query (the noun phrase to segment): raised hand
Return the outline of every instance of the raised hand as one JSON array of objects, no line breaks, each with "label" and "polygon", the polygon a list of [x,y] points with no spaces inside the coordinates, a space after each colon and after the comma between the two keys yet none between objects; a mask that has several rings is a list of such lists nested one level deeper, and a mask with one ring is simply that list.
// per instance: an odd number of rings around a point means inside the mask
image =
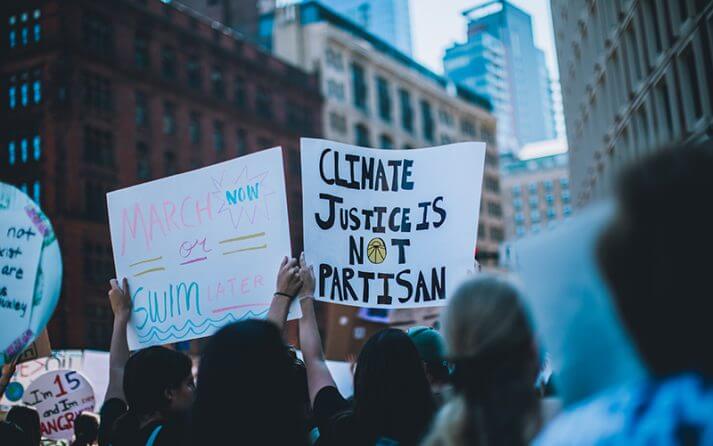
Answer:
[{"label": "raised hand", "polygon": [[118,281],[115,279],[111,279],[110,284],[111,288],[108,293],[108,296],[111,304],[112,310],[116,318],[121,318],[127,320],[130,318],[131,313],[132,303],[129,291],[127,278],[124,278],[122,282],[122,287],[119,287]]},{"label": "raised hand", "polygon": [[299,274],[302,282],[302,287],[299,294],[300,298],[310,297],[314,297],[315,285],[315,278],[312,264],[308,266],[306,263],[304,252],[302,252],[299,259],[300,266],[299,270]]},{"label": "raised hand", "polygon": [[303,284],[300,274],[300,269],[298,265],[297,260],[293,258],[288,260],[285,256],[279,268],[276,287],[276,294],[281,295],[286,295],[292,298],[295,297],[300,290]]}]

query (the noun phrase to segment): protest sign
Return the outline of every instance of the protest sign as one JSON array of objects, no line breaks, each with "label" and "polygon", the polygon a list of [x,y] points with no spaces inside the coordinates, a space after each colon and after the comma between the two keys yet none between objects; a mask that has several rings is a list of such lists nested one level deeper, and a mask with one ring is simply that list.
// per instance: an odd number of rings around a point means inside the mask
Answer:
[{"label": "protest sign", "polygon": [[0,221],[0,324],[2,328],[0,332],[0,348],[6,357],[13,357],[20,353],[24,348],[34,337],[30,325],[37,272],[42,245],[43,237],[33,225],[26,212],[19,211],[4,212]]},{"label": "protest sign", "polygon": [[446,298],[473,267],[485,153],[485,143],[463,143],[417,150],[376,150],[316,139],[302,139],[302,166],[304,241],[307,260],[314,265],[317,284],[315,296],[318,300],[362,307],[397,308],[412,308],[444,305]]},{"label": "protest sign", "polygon": [[112,192],[107,195],[112,244],[117,278],[127,277],[133,304],[133,313],[128,329],[129,345],[131,349],[176,342],[210,335],[227,323],[251,317],[260,318],[266,317],[282,256],[290,255],[290,242],[282,154],[278,147],[196,170]]},{"label": "protest sign", "polygon": [[78,371],[68,370],[58,370],[45,373],[33,381],[27,389],[23,397],[23,403],[36,409],[40,417],[41,436],[54,440],[65,439],[71,439],[73,435],[74,420],[83,412],[93,412],[95,407],[95,399],[93,389],[87,380]]},{"label": "protest sign", "polygon": [[[35,278],[31,279],[23,268],[23,280],[30,290],[30,294],[24,297],[22,302],[29,304],[25,311],[28,323],[19,337],[13,336],[14,325],[5,325],[5,317],[17,317],[9,307],[0,308],[0,326],[4,327],[0,335],[0,365],[9,362],[20,352],[25,349],[46,326],[56,306],[61,289],[62,269],[61,253],[51,223],[38,206],[24,193],[12,185],[0,182],[0,220],[4,227],[18,217],[23,221],[25,234],[32,232],[40,239],[40,250],[33,264]],[[16,240],[6,247],[8,233],[0,228],[0,271],[7,266],[6,272],[10,272],[12,268],[19,266],[10,264],[20,259],[16,250],[19,246],[13,246]],[[15,306],[12,301],[17,299],[8,294],[1,297],[3,305]],[[13,337],[12,345],[8,348],[1,339],[6,336]],[[30,251],[23,251],[24,261],[29,261]],[[3,281],[10,280],[17,282],[17,278],[11,279],[11,275],[3,275]],[[3,294],[10,293],[10,288],[6,288]],[[24,217],[17,216],[24,213]]]},{"label": "protest sign", "polygon": [[34,341],[19,355],[16,363],[19,364],[23,363],[43,357],[48,357],[51,353],[51,347],[49,338],[46,328]]},{"label": "protest sign", "polygon": [[21,401],[31,383],[40,376],[50,371],[63,370],[74,370],[82,374],[89,382],[94,390],[96,406],[98,409],[103,403],[108,383],[109,369],[109,353],[104,351],[82,350],[54,350],[50,356],[27,361],[18,365],[5,394],[0,399],[0,411],[7,411],[13,405]]},{"label": "protest sign", "polygon": [[509,249],[509,264],[522,281],[526,299],[539,332],[550,356],[552,368],[557,371],[557,389],[565,404],[572,404],[607,388],[641,378],[645,373],[637,354],[620,320],[610,293],[596,263],[595,250],[599,235],[611,218],[613,206],[609,202],[591,207],[553,230],[515,242]]}]

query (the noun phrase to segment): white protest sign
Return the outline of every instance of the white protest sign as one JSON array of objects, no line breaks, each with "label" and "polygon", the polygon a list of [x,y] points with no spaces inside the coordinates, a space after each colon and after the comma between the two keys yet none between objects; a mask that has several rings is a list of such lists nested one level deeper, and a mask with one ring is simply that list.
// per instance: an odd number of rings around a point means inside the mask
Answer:
[{"label": "white protest sign", "polygon": [[302,161],[304,239],[306,259],[314,265],[317,283],[315,296],[318,300],[362,307],[405,308],[440,306],[473,266],[485,155],[485,143],[463,143],[417,150],[376,150],[316,139],[301,139]]},{"label": "white protest sign", "polygon": [[266,318],[280,263],[284,255],[290,255],[290,242],[287,207],[281,149],[277,147],[207,167],[116,191],[107,194],[111,235],[117,277],[127,277],[133,304],[133,312],[128,331],[129,345],[131,349],[176,342],[210,335],[227,323],[251,317]]},{"label": "white protest sign", "polygon": [[51,439],[71,439],[73,435],[74,420],[83,412],[93,412],[95,407],[95,399],[93,390],[90,384],[79,372],[71,370],[59,370],[46,373],[40,376],[31,383],[23,397],[23,403],[36,409],[40,417],[41,436]]},{"label": "white protest sign", "polygon": [[35,227],[26,212],[20,211],[3,212],[0,221],[0,327],[0,350],[6,357],[12,357],[20,353],[35,335],[30,328],[30,323],[33,305],[33,298],[35,290],[35,284],[43,240],[43,236]]}]

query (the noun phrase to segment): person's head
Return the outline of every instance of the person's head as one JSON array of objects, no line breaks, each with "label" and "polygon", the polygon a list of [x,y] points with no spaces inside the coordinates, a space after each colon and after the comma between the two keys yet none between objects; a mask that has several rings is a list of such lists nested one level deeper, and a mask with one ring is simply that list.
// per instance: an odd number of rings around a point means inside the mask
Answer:
[{"label": "person's head", "polygon": [[75,440],[72,446],[80,446],[93,445],[97,440],[98,436],[99,424],[96,417],[88,414],[82,413],[74,421],[74,430]]},{"label": "person's head", "polygon": [[6,421],[0,421],[0,445],[27,446],[36,446],[40,443],[32,443],[30,436],[26,433],[16,424],[10,421],[4,420]]},{"label": "person's head", "polygon": [[424,326],[416,326],[409,329],[407,333],[416,347],[420,357],[424,363],[428,379],[431,384],[440,384],[445,383],[448,379],[449,373],[448,364],[445,357],[445,342],[441,334],[435,328]]},{"label": "person's head", "polygon": [[148,419],[167,419],[178,416],[188,411],[193,401],[195,387],[192,372],[192,363],[189,357],[179,352],[162,347],[149,347],[133,354],[126,363],[124,371],[123,387],[129,411],[118,420],[115,428],[114,441],[119,444],[132,443],[137,434],[140,423]]},{"label": "person's head", "polygon": [[421,359],[413,343],[405,332],[395,329],[385,329],[373,335],[362,348],[357,361],[354,377],[354,413],[364,434],[372,438],[387,437],[405,444],[415,444],[425,431],[435,410],[435,405]]},{"label": "person's head", "polygon": [[630,166],[621,173],[615,188],[617,203],[616,216],[599,240],[598,259],[624,323],[648,366],[655,375],[662,376],[685,371],[694,371],[713,378],[713,355],[709,354],[709,340],[713,338],[713,329],[708,312],[710,288],[709,256],[713,248],[713,216],[708,205],[713,184],[713,140],[698,144],[687,144],[664,149]]},{"label": "person's head", "polygon": [[7,414],[6,419],[20,427],[30,439],[32,445],[39,445],[41,440],[41,432],[39,415],[35,409],[24,406],[13,406]]},{"label": "person's head", "polygon": [[502,444],[523,445],[529,443],[536,432],[539,423],[538,398],[535,385],[539,365],[532,328],[517,289],[504,279],[486,275],[471,279],[460,286],[451,298],[443,316],[443,327],[448,356],[454,366],[452,377],[455,395],[443,408],[426,444],[456,445],[475,444]]},{"label": "person's head", "polygon": [[224,444],[230,440],[246,444],[284,444],[307,445],[307,432],[304,407],[304,378],[285,344],[277,327],[271,322],[259,320],[246,320],[227,325],[211,337],[202,354],[198,372],[197,393],[192,415],[192,428],[195,445]]}]

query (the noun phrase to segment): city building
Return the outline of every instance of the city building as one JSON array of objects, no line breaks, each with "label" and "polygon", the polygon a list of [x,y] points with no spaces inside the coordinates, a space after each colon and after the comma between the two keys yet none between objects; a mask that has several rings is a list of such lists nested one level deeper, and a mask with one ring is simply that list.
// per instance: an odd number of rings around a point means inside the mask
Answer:
[{"label": "city building", "polygon": [[271,10],[275,7],[275,0],[177,0],[177,2],[190,8],[194,12],[228,27],[241,34],[243,38],[254,41],[258,40],[259,32],[258,28],[260,15]]},{"label": "city building", "polygon": [[284,147],[292,236],[295,252],[300,251],[302,229],[298,139],[307,135],[320,136],[322,100],[316,77],[279,60],[237,37],[232,31],[188,13],[179,6],[159,0],[43,0],[0,4],[0,79],[2,83],[2,119],[0,123],[0,180],[19,186],[39,203],[54,224],[65,264],[62,296],[49,326],[52,345],[56,348],[108,348],[111,331],[111,311],[106,298],[108,279],[115,275],[107,221],[106,192],[203,166],[276,145]]},{"label": "city building", "polygon": [[711,138],[713,130],[713,2],[705,0],[592,1],[552,0],[551,7],[559,62],[563,101],[570,152],[570,170],[574,205],[580,206],[609,193],[613,177],[629,162],[671,142]]},{"label": "city building", "polygon": [[448,77],[473,89],[493,102],[494,110],[499,122],[498,143],[502,152],[517,152],[522,145],[532,142],[556,138],[556,133],[551,84],[545,63],[544,53],[534,45],[532,21],[530,15],[506,0],[494,0],[462,12],[468,21],[467,41],[448,48],[444,57],[444,68]]},{"label": "city building", "polygon": [[[499,243],[504,239],[498,165],[498,151],[495,143],[496,121],[489,102],[466,87],[459,86],[436,74],[350,20],[317,2],[305,2],[279,8],[273,14],[263,16],[262,30],[269,32],[265,40],[275,55],[306,70],[318,72],[324,97],[323,132],[326,138],[351,144],[389,149],[408,149],[469,140],[486,141],[487,152],[478,237],[478,258],[486,265],[496,263]],[[327,305],[323,326],[327,332],[326,351],[329,357],[337,359],[350,352],[356,352],[371,332],[360,330],[365,327],[354,308],[338,305]],[[406,313],[377,311],[375,316],[383,321],[401,320]],[[432,309],[417,317],[421,320],[427,316],[435,320],[439,309]],[[415,315],[407,320],[418,320]]]},{"label": "city building", "polygon": [[504,218],[507,240],[513,240],[529,234],[534,234],[552,227],[558,222],[570,216],[572,212],[571,196],[569,186],[567,145],[565,141],[560,139],[531,143],[523,147],[518,156],[511,153],[502,154],[500,158],[501,182],[502,180]]},{"label": "city building", "polygon": [[387,42],[402,52],[410,56],[412,55],[412,45],[409,0],[318,0],[324,5],[347,17],[371,33]]}]

